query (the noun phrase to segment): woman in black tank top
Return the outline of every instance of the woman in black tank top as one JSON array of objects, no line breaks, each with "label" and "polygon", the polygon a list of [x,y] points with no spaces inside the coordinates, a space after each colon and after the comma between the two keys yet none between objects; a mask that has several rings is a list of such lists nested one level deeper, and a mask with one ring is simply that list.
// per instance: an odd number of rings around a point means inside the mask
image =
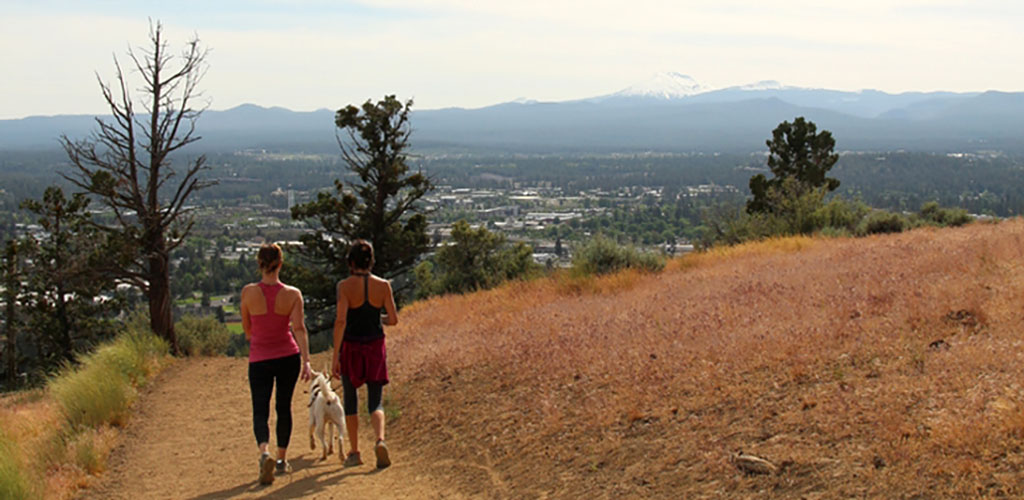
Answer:
[{"label": "woman in black tank top", "polygon": [[382,305],[378,307],[371,305],[369,298],[369,285],[370,273],[357,272],[353,271],[351,275],[363,277],[363,303],[358,307],[348,309],[347,313],[343,340],[364,343],[369,343],[384,337],[381,316],[385,309]]},{"label": "woman in black tank top", "polygon": [[[385,340],[383,325],[397,325],[397,315],[390,283],[370,274],[373,263],[373,247],[366,241],[358,240],[353,242],[348,255],[348,263],[351,276],[338,284],[337,313],[334,328],[333,374],[342,380],[345,419],[351,448],[345,461],[346,466],[362,465],[358,441],[357,390],[364,382],[367,386],[367,408],[376,437],[375,450],[377,468],[385,468],[391,464],[384,440],[385,425],[382,404],[382,387],[388,383]],[[373,295],[380,304],[374,305]]]}]

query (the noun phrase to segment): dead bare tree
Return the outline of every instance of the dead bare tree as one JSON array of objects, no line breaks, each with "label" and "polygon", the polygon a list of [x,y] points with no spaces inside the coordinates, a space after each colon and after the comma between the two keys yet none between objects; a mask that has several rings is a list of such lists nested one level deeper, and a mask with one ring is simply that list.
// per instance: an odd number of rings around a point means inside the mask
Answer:
[{"label": "dead bare tree", "polygon": [[[192,193],[214,183],[199,176],[207,168],[205,156],[190,159],[177,169],[170,159],[171,154],[200,139],[196,133],[196,121],[207,105],[198,86],[207,69],[205,59],[209,50],[200,46],[198,37],[193,37],[177,57],[170,52],[163,36],[161,23],[150,24],[149,46],[128,51],[135,75],[143,81],[134,89],[115,55],[116,80],[113,86],[97,76],[102,93],[113,117],[109,119],[96,118],[98,129],[85,139],[74,140],[62,135],[61,142],[73,167],[64,177],[112,211],[113,222],[97,224],[107,237],[109,271],[119,280],[139,287],[148,297],[151,325],[154,332],[169,342],[173,352],[178,353],[171,303],[169,268],[169,253],[180,245],[193,226],[194,215],[186,203]],[[136,92],[143,111],[136,113]]]}]

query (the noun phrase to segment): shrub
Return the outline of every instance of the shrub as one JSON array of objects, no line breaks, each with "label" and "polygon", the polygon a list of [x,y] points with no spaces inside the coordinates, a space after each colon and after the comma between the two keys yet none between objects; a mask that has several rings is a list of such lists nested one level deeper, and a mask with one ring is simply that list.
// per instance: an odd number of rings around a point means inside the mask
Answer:
[{"label": "shrub", "polygon": [[629,268],[650,272],[656,272],[662,270],[665,265],[665,260],[662,256],[651,253],[643,252],[631,246],[621,246],[611,239],[603,235],[597,235],[573,253],[573,268],[576,272],[584,275],[605,274]]},{"label": "shrub", "polygon": [[827,235],[848,234],[856,230],[859,224],[871,211],[870,207],[860,201],[848,201],[838,196],[816,210],[814,214],[815,226]]},{"label": "shrub", "polygon": [[901,232],[907,227],[908,223],[906,219],[900,214],[879,210],[875,210],[862,220],[856,231],[858,235],[862,235],[886,233],[896,233]]},{"label": "shrub", "polygon": [[[325,332],[321,334],[309,334],[309,351],[314,354],[316,353],[328,351],[333,349],[333,335],[329,332]],[[248,347],[246,344],[245,355],[248,356]]]},{"label": "shrub", "polygon": [[942,208],[937,202],[933,201],[924,204],[918,214],[921,220],[927,224],[943,227],[950,226],[961,226],[973,220],[966,210],[961,208]]},{"label": "shrub", "polygon": [[185,315],[174,325],[181,351],[188,356],[210,356],[227,354],[232,335],[225,325],[212,316],[203,316]]},{"label": "shrub", "polygon": [[491,232],[484,227],[474,229],[465,220],[460,220],[452,227],[452,243],[438,249],[432,263],[426,260],[414,269],[417,287],[417,298],[425,298],[434,294],[463,293],[494,288],[507,280],[528,279],[536,275],[539,270],[532,258],[532,248],[522,242],[510,244],[504,234]]},{"label": "shrub", "polygon": [[[244,333],[232,333],[225,353],[226,355],[236,357],[248,357],[249,353],[249,343]],[[311,339],[317,335],[310,335]]]}]

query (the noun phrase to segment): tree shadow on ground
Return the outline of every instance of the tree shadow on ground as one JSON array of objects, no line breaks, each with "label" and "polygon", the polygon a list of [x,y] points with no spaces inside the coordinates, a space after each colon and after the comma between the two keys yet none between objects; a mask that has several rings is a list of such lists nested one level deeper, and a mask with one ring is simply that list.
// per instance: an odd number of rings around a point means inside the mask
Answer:
[{"label": "tree shadow on ground", "polygon": [[231,498],[242,496],[258,496],[262,498],[295,498],[317,494],[341,484],[347,477],[376,475],[381,469],[365,465],[358,468],[343,468],[340,463],[329,460],[297,458],[291,461],[293,472],[276,478],[272,485],[261,485],[254,479],[234,487],[195,496],[188,500],[209,500]]}]

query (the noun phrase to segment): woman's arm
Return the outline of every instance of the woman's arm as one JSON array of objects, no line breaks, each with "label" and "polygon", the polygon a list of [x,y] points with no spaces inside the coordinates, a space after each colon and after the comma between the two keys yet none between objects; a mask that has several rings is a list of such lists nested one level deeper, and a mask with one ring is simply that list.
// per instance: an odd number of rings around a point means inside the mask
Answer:
[{"label": "woman's arm", "polygon": [[385,306],[386,314],[383,320],[384,324],[390,326],[398,325],[398,320],[397,311],[390,282],[391,281],[385,280],[386,292]]},{"label": "woman's arm", "polygon": [[340,355],[341,345],[344,334],[347,319],[348,301],[342,291],[342,282],[339,282],[337,287],[336,317],[334,322],[333,337],[332,374],[340,379]]},{"label": "woman's arm", "polygon": [[246,300],[247,292],[249,289],[249,285],[246,285],[242,290],[240,294],[240,311],[243,330],[247,341],[251,341],[252,336],[250,310]]},{"label": "woman's arm", "polygon": [[297,298],[290,315],[290,319],[293,335],[299,347],[302,364],[300,375],[303,381],[312,379],[311,368],[309,362],[308,333],[304,323],[304,303],[301,291],[296,288]]}]

